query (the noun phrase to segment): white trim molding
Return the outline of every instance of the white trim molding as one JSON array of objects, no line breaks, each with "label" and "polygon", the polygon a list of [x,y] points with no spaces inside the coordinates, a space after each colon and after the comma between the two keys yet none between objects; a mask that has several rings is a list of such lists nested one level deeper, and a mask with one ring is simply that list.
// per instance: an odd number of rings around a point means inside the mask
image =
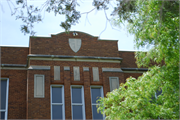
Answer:
[{"label": "white trim molding", "polygon": [[125,73],[143,73],[147,71],[145,71],[122,71]]},{"label": "white trim molding", "polygon": [[0,69],[9,69],[22,70],[27,70],[27,68],[26,64],[1,64],[0,67],[1,65]]},{"label": "white trim molding", "polygon": [[120,69],[122,68],[102,68],[102,72],[124,72]]},{"label": "white trim molding", "polygon": [[0,67],[1,70],[7,70],[5,69],[14,70],[27,70],[27,68],[14,67]]},{"label": "white trim molding", "polygon": [[56,61],[69,61],[82,62],[101,62],[114,63],[121,63],[121,61],[117,60],[106,60],[92,59],[87,59],[73,58],[69,59],[65,58],[67,59],[63,58],[30,58],[30,60],[46,60],[53,61],[51,60]]},{"label": "white trim molding", "polygon": [[96,56],[72,56],[56,55],[45,55],[29,54],[28,56],[29,60],[46,60],[53,61],[51,60],[56,61],[74,61],[79,62],[77,61],[82,62],[102,62],[117,63],[121,63],[122,59],[123,58],[117,57],[102,57],[98,56],[100,57]]},{"label": "white trim molding", "polygon": [[29,67],[28,70],[50,70],[50,66],[37,66],[33,65]]}]

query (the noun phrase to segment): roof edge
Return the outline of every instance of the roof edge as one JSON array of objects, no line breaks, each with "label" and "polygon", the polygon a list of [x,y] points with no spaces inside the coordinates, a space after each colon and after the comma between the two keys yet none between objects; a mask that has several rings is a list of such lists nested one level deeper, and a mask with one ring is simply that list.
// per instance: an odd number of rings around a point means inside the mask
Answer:
[{"label": "roof edge", "polygon": [[147,71],[151,69],[145,68],[120,68],[124,71]]},{"label": "roof edge", "polygon": [[48,55],[34,54],[29,54],[28,57],[34,57],[49,58],[67,58],[71,59],[75,58],[86,59],[97,59],[112,60],[118,60],[122,61],[122,58],[118,57],[105,57],[91,56],[72,56],[58,55]]},{"label": "roof edge", "polygon": [[0,47],[13,47],[26,48],[30,48],[25,46],[20,46],[16,45],[18,46],[14,45],[0,45]]},{"label": "roof edge", "polygon": [[[88,33],[80,31],[69,31],[70,34],[72,32],[77,32],[82,33],[88,35],[92,37],[97,37],[99,36],[94,36]],[[53,35],[59,35],[65,33],[69,34],[68,33],[69,32],[61,32],[56,34],[50,34]]]},{"label": "roof edge", "polygon": [[20,67],[24,68],[28,66],[25,64],[1,64],[1,67]]}]

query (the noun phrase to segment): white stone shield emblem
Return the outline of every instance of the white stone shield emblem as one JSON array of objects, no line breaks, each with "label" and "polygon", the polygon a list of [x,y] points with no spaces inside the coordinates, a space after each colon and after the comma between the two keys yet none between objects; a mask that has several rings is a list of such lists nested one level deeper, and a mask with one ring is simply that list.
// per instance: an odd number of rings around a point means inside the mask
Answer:
[{"label": "white stone shield emblem", "polygon": [[69,45],[70,47],[74,52],[78,52],[81,46],[81,39],[79,39],[69,38]]}]

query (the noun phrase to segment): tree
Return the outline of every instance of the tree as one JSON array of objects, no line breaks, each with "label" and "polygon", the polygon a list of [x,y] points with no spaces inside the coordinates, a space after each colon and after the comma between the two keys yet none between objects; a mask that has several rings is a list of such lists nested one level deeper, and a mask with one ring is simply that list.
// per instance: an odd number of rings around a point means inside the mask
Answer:
[{"label": "tree", "polygon": [[[135,40],[137,48],[146,46],[147,45],[153,45],[153,47],[150,51],[146,52],[137,52],[136,55],[137,63],[139,67],[142,66],[151,68],[150,70],[137,79],[130,77],[125,84],[120,85],[119,89],[115,90],[112,92],[108,93],[106,98],[102,98],[99,100],[101,104],[98,109],[105,114],[108,119],[159,119],[178,119],[179,117],[179,71],[179,25],[179,1],[177,0],[171,1],[161,0],[117,0],[112,15],[118,16],[118,20],[116,22],[120,24],[125,21],[129,22],[128,31],[136,36]],[[16,0],[16,5],[12,11],[12,15],[16,15],[17,19],[21,19],[24,23],[21,28],[22,33],[27,33],[34,34],[33,27],[33,23],[42,21],[41,12],[43,9],[49,12],[53,11],[56,16],[58,14],[66,16],[66,20],[59,25],[67,31],[70,31],[71,26],[77,24],[82,14],[75,8],[80,4],[75,0],[46,0],[44,4],[43,3],[41,7],[30,5],[29,6],[26,0]],[[96,9],[97,10],[108,10],[110,4],[110,0],[93,0],[94,9],[83,14],[89,15],[87,14]],[[162,94],[155,99],[151,99],[158,90],[162,90]],[[151,61],[160,65],[150,66]],[[10,0],[8,0],[8,2],[13,2]],[[162,65],[159,63],[165,63]]]},{"label": "tree", "polygon": [[[179,38],[179,1],[172,1],[146,0],[137,0],[135,4],[137,10],[129,16],[133,22],[129,22],[129,27],[128,31],[136,36],[135,40],[137,48],[139,47],[143,47],[146,45],[153,45],[153,48],[147,52],[136,52],[136,57],[138,66],[150,67],[149,71],[145,73],[137,79],[131,77],[127,79],[125,84],[121,84],[119,88],[107,94],[107,97],[97,100],[101,103],[99,107],[98,105],[98,110],[105,114],[107,119],[179,119]],[[159,95],[156,99],[152,97],[156,92],[162,90],[162,94]],[[120,24],[123,20],[119,17],[118,21]],[[156,65],[151,65],[149,64],[156,61]],[[163,65],[159,63],[164,63]]]},{"label": "tree", "polygon": [[[34,35],[35,33],[34,29],[33,31],[34,24],[43,21],[42,13],[43,15],[45,11],[46,12],[54,12],[55,16],[58,15],[63,15],[66,17],[65,20],[60,23],[60,26],[65,29],[66,32],[68,32],[71,28],[72,25],[74,25],[78,24],[80,19],[82,15],[87,15],[87,17],[89,13],[95,10],[103,10],[107,20],[110,22],[110,20],[111,19],[107,18],[106,12],[109,8],[111,6],[112,8],[112,2],[117,4],[113,4],[114,10],[112,13],[112,15],[117,15],[117,13],[122,13],[118,16],[125,20],[131,21],[131,18],[130,18],[128,13],[134,11],[135,11],[134,4],[135,3],[134,1],[124,0],[111,1],[107,0],[92,0],[92,4],[94,7],[95,8],[91,10],[83,13],[80,12],[82,11],[77,10],[77,6],[81,5],[78,3],[82,2],[81,0],[77,1],[78,0],[45,0],[45,1],[41,6],[37,6],[32,4],[30,4],[28,0],[16,0],[16,3],[13,3],[15,2],[11,0],[7,0],[7,2],[10,8],[11,12],[12,15],[16,16],[16,20],[17,19],[23,20],[22,21],[21,31],[25,34],[29,34]],[[1,8],[1,4],[0,6]]]}]

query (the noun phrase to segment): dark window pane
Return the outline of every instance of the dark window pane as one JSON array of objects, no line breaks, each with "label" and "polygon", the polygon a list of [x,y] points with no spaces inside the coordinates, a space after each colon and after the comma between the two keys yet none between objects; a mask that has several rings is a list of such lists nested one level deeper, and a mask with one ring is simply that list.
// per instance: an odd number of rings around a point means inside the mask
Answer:
[{"label": "dark window pane", "polygon": [[52,103],[62,103],[62,88],[58,87],[52,87]]},{"label": "dark window pane", "polygon": [[63,115],[62,114],[62,105],[52,105],[52,119],[62,119]]},{"label": "dark window pane", "polygon": [[73,119],[83,119],[82,108],[82,106],[80,105],[74,105],[72,106],[73,110]]},{"label": "dark window pane", "polygon": [[97,111],[96,105],[94,105],[92,106],[93,110],[93,119],[103,119],[103,115],[99,112],[98,114]]},{"label": "dark window pane", "polygon": [[96,100],[100,99],[98,98],[101,97],[101,93],[100,88],[91,88],[91,93],[92,99],[92,103],[96,103]]},{"label": "dark window pane", "polygon": [[5,112],[1,112],[1,119],[5,119]]},{"label": "dark window pane", "polygon": [[162,89],[158,90],[157,89],[156,95],[157,97],[162,94]]},{"label": "dark window pane", "polygon": [[159,98],[157,97],[162,94],[162,89],[159,90],[158,89],[154,95],[152,95],[150,102],[154,101]]},{"label": "dark window pane", "polygon": [[1,109],[6,109],[6,92],[7,84],[7,80],[1,80]]},{"label": "dark window pane", "polygon": [[72,103],[82,103],[82,99],[81,88],[72,88]]}]

